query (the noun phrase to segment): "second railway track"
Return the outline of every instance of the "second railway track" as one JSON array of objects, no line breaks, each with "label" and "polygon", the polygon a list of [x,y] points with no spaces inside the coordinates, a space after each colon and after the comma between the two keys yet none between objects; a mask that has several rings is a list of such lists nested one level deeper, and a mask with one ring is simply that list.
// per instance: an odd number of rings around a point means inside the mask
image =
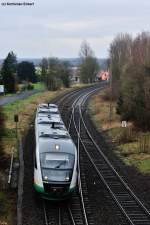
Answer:
[{"label": "second railway track", "polygon": [[122,214],[120,217],[121,219],[121,224],[144,225],[150,224],[150,213],[136,196],[133,192],[120,176],[106,157],[94,140],[88,129],[86,125],[84,105],[86,100],[90,95],[87,94],[77,106],[73,116],[74,124],[78,133],[78,136],[80,140],[81,145],[80,150],[81,155],[81,150],[85,152],[97,174],[104,184],[110,195],[116,204],[116,205]]}]

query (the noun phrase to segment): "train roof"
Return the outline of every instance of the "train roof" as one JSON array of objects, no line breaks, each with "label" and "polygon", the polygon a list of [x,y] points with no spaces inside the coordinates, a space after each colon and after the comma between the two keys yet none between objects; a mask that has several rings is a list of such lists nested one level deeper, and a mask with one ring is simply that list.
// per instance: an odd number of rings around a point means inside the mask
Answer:
[{"label": "train roof", "polygon": [[39,137],[47,137],[54,138],[54,139],[58,138],[58,139],[63,137],[66,138],[70,138],[70,136],[67,130],[63,130],[65,129],[61,130],[61,129],[56,127],[57,128],[53,128],[49,126],[44,126],[41,124],[39,124],[38,127],[38,133]]}]

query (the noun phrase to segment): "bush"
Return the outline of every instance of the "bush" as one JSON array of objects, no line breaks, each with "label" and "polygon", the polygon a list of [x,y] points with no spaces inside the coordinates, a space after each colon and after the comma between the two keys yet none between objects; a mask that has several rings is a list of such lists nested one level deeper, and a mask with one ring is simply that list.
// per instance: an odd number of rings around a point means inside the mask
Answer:
[{"label": "bush", "polygon": [[2,192],[0,192],[0,212],[1,214],[6,212],[7,210],[6,201],[6,197],[4,193]]},{"label": "bush", "polygon": [[135,138],[135,133],[132,128],[128,127],[130,128],[126,127],[128,128],[123,128],[120,130],[120,134],[118,138],[118,142],[122,144],[123,144],[135,141],[136,137]]},{"label": "bush", "polygon": [[149,134],[142,135],[139,139],[139,152],[142,153],[150,153],[150,134],[148,133]]},{"label": "bush", "polygon": [[32,83],[28,83],[27,86],[27,90],[33,90],[34,89],[34,85]]},{"label": "bush", "polygon": [[108,89],[106,89],[103,96],[102,97],[103,100],[106,101],[110,101],[111,99],[111,92],[110,88]]},{"label": "bush", "polygon": [[0,106],[0,154],[4,153],[3,152],[2,139],[2,138],[5,133],[5,117],[2,109]]},{"label": "bush", "polygon": [[22,92],[26,90],[26,85],[22,85],[20,89],[21,93]]},{"label": "bush", "polygon": [[20,90],[22,91],[29,90],[33,90],[34,89],[34,85],[30,82],[27,82],[25,80],[21,86]]},{"label": "bush", "polygon": [[5,129],[4,122],[5,124],[5,116],[3,112],[2,107],[0,107],[0,138],[4,135]]}]

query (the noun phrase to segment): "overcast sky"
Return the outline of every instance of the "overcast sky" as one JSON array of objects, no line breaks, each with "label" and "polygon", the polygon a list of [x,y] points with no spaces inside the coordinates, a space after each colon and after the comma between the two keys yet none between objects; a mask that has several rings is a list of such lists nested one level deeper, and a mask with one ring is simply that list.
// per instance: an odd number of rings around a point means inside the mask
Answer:
[{"label": "overcast sky", "polygon": [[[30,2],[34,1],[34,6],[4,6],[0,5],[0,58],[6,57],[7,53],[12,50],[16,53],[18,57],[42,57],[46,56],[67,57],[78,57],[80,46],[83,40],[87,40],[94,51],[96,56],[100,58],[108,56],[109,45],[117,33],[124,32],[130,33],[134,36],[142,31],[150,31],[150,0],[31,0]],[[9,2],[23,2],[20,0],[7,0]],[[6,2],[6,0],[0,0],[0,3]]]}]

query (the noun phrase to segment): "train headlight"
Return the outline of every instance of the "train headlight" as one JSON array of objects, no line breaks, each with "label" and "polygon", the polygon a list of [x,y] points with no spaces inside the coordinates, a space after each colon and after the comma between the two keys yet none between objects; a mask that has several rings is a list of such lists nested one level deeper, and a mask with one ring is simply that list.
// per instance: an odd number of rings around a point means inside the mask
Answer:
[{"label": "train headlight", "polygon": [[69,176],[66,176],[65,179],[67,181],[69,181]]},{"label": "train headlight", "polygon": [[44,180],[48,180],[48,176],[44,176]]},{"label": "train headlight", "polygon": [[55,147],[56,150],[59,150],[60,149],[60,145],[56,144]]}]

